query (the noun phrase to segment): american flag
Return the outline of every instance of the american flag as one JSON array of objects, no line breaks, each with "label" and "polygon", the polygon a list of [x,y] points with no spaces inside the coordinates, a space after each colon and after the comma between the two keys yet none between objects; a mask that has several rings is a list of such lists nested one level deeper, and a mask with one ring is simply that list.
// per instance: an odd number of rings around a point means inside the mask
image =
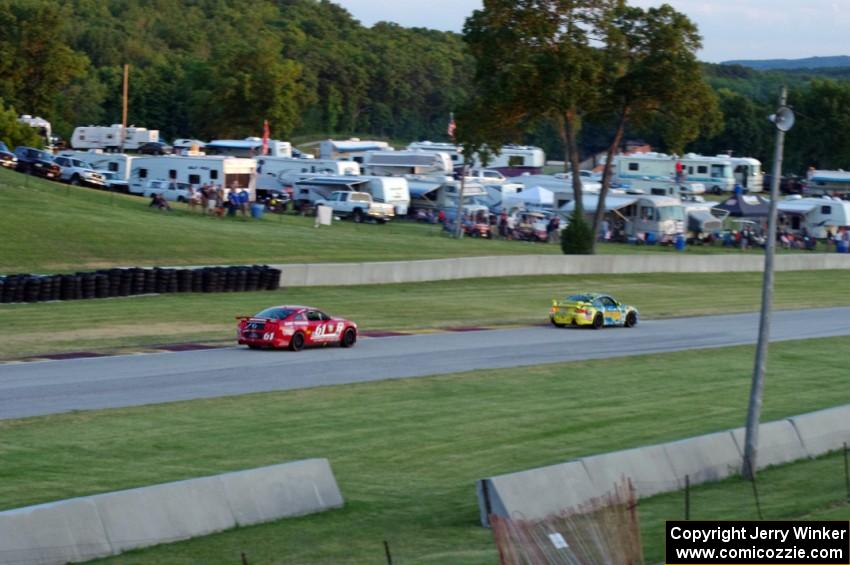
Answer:
[{"label": "american flag", "polygon": [[262,155],[268,155],[269,146],[270,130],[268,120],[264,120],[263,130],[262,145]]},{"label": "american flag", "polygon": [[450,120],[448,125],[447,132],[449,136],[453,141],[455,136],[456,125],[454,117],[452,112],[452,114],[450,114]]}]

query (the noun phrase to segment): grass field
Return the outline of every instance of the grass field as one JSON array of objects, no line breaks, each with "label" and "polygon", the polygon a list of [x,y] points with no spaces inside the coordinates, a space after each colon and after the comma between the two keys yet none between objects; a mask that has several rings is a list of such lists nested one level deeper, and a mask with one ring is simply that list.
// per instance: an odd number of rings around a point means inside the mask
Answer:
[{"label": "grass field", "polygon": [[[179,342],[231,340],[235,315],[251,315],[268,306],[283,303],[312,305],[356,321],[363,330],[407,330],[458,326],[545,323],[552,298],[581,290],[603,291],[639,308],[643,318],[654,318],[752,311],[760,305],[760,273],[730,273],[726,274],[673,274],[521,277],[370,286],[294,288],[273,292],[185,294],[31,304],[0,305],[0,360],[44,353],[80,350],[100,350]],[[850,304],[850,293],[843,290],[848,277],[844,271],[778,272],[774,304],[778,308],[808,308]]]},{"label": "grass field", "polygon": [[[236,530],[204,538],[131,553],[107,563],[238,563],[242,551],[252,563],[382,563],[384,539],[389,541],[396,562],[410,564],[491,564],[497,560],[490,533],[479,526],[474,484],[478,478],[558,462],[585,455],[680,438],[743,425],[750,382],[753,347],[719,349],[461,374],[60,415],[0,422],[0,509],[313,457],[329,457],[347,504],[343,510]],[[845,360],[850,353],[850,337],[772,344],[763,412],[764,421],[850,402]],[[815,482],[825,473],[801,464],[787,480],[789,503],[769,516],[829,515],[847,519],[847,509],[828,506]],[[643,521],[648,562],[657,561],[663,541],[657,535],[662,519],[681,517],[677,495],[649,503]],[[746,501],[728,501],[715,509],[695,500],[695,516],[747,517]]]},{"label": "grass field", "polygon": [[[260,221],[243,218],[213,218],[190,212],[186,206],[177,203],[169,214],[149,208],[147,200],[135,196],[117,195],[85,188],[74,188],[0,169],[0,223],[3,227],[3,236],[0,240],[0,274],[19,272],[49,273],[119,266],[190,265],[397,260],[490,255],[532,254],[560,254],[560,246],[513,241],[493,241],[467,238],[455,240],[442,234],[440,227],[395,220],[386,225],[356,224],[346,221],[318,229],[313,228],[313,219],[292,215],[267,215]],[[675,253],[671,247],[600,244],[599,253]],[[686,253],[707,254],[735,252],[718,247],[691,247]],[[760,250],[749,250],[745,253],[759,254]]]}]

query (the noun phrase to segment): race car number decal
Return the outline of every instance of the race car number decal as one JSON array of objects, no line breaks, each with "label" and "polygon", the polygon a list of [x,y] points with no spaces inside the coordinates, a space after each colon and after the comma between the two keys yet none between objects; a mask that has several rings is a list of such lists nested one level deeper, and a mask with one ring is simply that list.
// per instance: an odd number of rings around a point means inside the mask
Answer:
[{"label": "race car number decal", "polygon": [[342,329],[343,324],[331,324],[318,325],[314,331],[313,338],[316,339],[332,339],[338,336]]},{"label": "race car number decal", "polygon": [[270,341],[274,338],[274,333],[272,332],[268,332],[263,334],[263,340]]}]

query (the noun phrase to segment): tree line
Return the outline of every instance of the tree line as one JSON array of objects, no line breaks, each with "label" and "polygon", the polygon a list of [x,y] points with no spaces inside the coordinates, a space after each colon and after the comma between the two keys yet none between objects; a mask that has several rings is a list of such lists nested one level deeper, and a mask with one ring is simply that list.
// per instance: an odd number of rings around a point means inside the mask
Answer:
[{"label": "tree line", "polygon": [[[600,51],[604,71],[586,65],[588,51],[564,49],[548,58],[549,73],[571,64],[578,79],[565,91],[563,80],[553,74],[555,89],[516,68],[498,78],[481,77],[480,55],[490,53],[490,71],[505,70],[499,61],[515,60],[518,55],[505,48],[507,27],[476,45],[483,16],[471,16],[463,35],[384,23],[365,28],[344,9],[327,0],[111,0],[0,0],[0,138],[13,145],[33,142],[30,131],[14,127],[13,115],[25,113],[49,118],[56,132],[67,138],[76,125],[120,123],[122,66],[130,64],[129,123],[160,130],[163,138],[196,137],[203,139],[259,135],[267,118],[277,139],[312,134],[327,136],[372,135],[401,140],[446,138],[447,117],[473,100],[507,99],[523,80],[537,80],[536,99],[559,97],[566,108],[579,89],[596,89],[597,102],[576,114],[574,144],[581,157],[607,150],[619,129],[621,139],[640,137],[662,150],[717,152],[728,150],[757,157],[769,165],[773,127],[764,118],[773,111],[780,84],[790,84],[789,100],[798,112],[799,122],[787,140],[786,169],[801,172],[810,165],[826,168],[850,167],[850,80],[848,69],[761,72],[739,67],[692,63],[688,67],[691,95],[678,97],[674,104],[692,106],[707,122],[676,122],[677,112],[655,112],[619,123],[627,96],[634,95],[636,108],[659,103],[660,92],[637,92],[630,81],[640,75],[664,91],[671,67],[644,57],[638,66],[623,70],[622,61],[641,59],[649,46],[635,43],[634,26],[654,26],[657,46],[667,48],[665,32],[687,28],[680,55],[699,42],[698,30],[673,11],[656,11],[656,20],[638,20],[636,9],[624,4],[618,25],[604,24],[590,46],[609,45]],[[564,155],[569,138],[559,122],[537,116],[526,120],[506,138],[542,146],[550,156]],[[598,18],[597,3],[584,0],[571,3],[586,8],[583,18]],[[479,117],[506,126],[495,105]],[[546,2],[517,0],[514,7],[545,7]],[[576,21],[574,35],[600,21]],[[598,82],[606,76],[619,76],[620,81]],[[710,88],[702,89],[697,73]],[[553,25],[541,19],[534,24]]]}]

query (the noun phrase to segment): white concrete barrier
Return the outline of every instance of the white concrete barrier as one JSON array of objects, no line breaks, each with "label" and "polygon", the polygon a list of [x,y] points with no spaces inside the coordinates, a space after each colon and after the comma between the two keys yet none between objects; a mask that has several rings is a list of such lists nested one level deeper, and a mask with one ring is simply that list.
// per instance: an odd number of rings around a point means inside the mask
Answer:
[{"label": "white concrete barrier", "polygon": [[254,469],[66,500],[0,512],[0,565],[58,565],[118,554],[126,550],[195,537],[239,526],[245,526],[287,517],[319,512],[343,506],[343,499],[327,459],[310,459]]},{"label": "white concrete barrier", "polygon": [[[538,519],[572,509],[613,490],[613,486],[624,478],[630,478],[640,497],[677,490],[684,487],[686,475],[692,484],[722,479],[740,472],[742,464],[744,429],[739,428],[666,443],[591,456],[559,464],[481,479],[476,486],[482,525],[488,526],[490,514],[513,518]],[[846,405],[760,425],[758,460],[758,468],[795,461],[842,448],[844,441],[850,442],[850,405]]]},{"label": "white concrete barrier", "polygon": [[[757,457],[757,469],[762,469],[769,466],[783,464],[802,459],[808,456],[798,435],[790,421],[786,419],[767,423],[762,423],[759,428],[759,436]],[[733,437],[741,453],[745,452],[745,427],[732,430]]]},{"label": "white concrete barrier", "polygon": [[816,457],[831,451],[843,448],[844,443],[850,444],[850,405],[845,405],[789,418],[800,438],[807,454],[811,457]]},{"label": "white concrete barrier", "polygon": [[[692,255],[668,253],[650,254],[578,256],[544,255],[491,256],[413,261],[400,261],[361,263],[280,264],[271,266],[282,271],[281,286],[340,286],[401,283],[512,276],[674,273],[762,272],[764,259],[757,255],[722,254],[718,255]],[[776,256],[777,271],[830,270],[850,269],[850,254],[789,254]]]}]

